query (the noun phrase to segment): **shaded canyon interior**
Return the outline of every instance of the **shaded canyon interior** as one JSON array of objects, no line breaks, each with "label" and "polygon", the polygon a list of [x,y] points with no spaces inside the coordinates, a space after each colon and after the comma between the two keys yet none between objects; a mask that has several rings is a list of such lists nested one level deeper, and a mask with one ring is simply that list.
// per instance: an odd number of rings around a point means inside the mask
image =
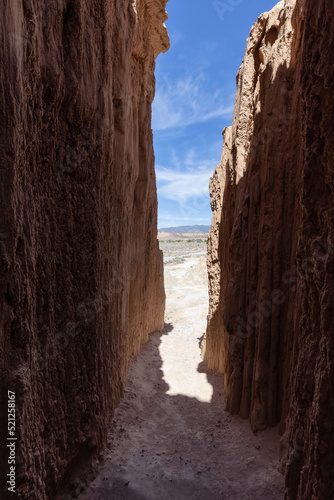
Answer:
[{"label": "shaded canyon interior", "polygon": [[270,13],[263,14],[253,27],[248,41],[244,60],[237,77],[237,93],[232,126],[224,130],[224,146],[220,163],[210,183],[213,217],[208,246],[208,262],[210,297],[210,311],[203,356],[211,368],[223,372],[227,410],[249,420],[254,431],[279,424],[281,438],[281,467],[286,476],[286,497],[290,499],[334,499],[334,461],[332,444],[334,429],[333,369],[334,349],[334,186],[333,145],[334,138],[333,101],[334,82],[333,5],[326,1],[287,1],[279,3]]},{"label": "shaded canyon interior", "polygon": [[[5,0],[2,6],[3,15],[0,22],[1,49],[1,78],[0,101],[1,125],[1,316],[1,408],[7,408],[7,390],[15,391],[17,400],[17,435],[19,442],[16,479],[18,498],[46,499],[53,495],[76,466],[104,446],[112,414],[122,395],[130,356],[137,353],[150,332],[164,329],[164,310],[163,261],[157,238],[157,202],[152,135],[150,119],[154,90],[154,61],[159,52],[169,48],[164,1],[56,0],[45,2],[30,0],[15,2]],[[1,418],[1,449],[6,450],[6,418]],[[1,471],[7,470],[3,452]]]},{"label": "shaded canyon interior", "polygon": [[[70,479],[104,448],[113,413],[123,394],[130,357],[137,354],[150,333],[163,330],[165,301],[162,254],[157,241],[157,199],[150,109],[154,96],[155,57],[169,48],[164,0],[51,0],[47,2],[3,0],[3,15],[0,21],[1,84],[0,89],[1,204],[0,253],[1,262],[0,301],[1,494],[6,491],[7,457],[7,390],[16,392],[17,472],[17,498],[50,500],[63,491]],[[334,325],[334,143],[333,99],[334,91],[334,8],[330,0],[284,0],[256,22],[247,43],[245,57],[237,77],[237,93],[232,127],[225,129],[222,159],[210,183],[213,217],[208,246],[210,312],[202,353],[210,368],[224,373],[226,406],[230,412],[250,420],[254,432],[278,424],[281,438],[281,469],[286,478],[286,499],[334,499],[333,445],[334,421],[333,373]]]}]

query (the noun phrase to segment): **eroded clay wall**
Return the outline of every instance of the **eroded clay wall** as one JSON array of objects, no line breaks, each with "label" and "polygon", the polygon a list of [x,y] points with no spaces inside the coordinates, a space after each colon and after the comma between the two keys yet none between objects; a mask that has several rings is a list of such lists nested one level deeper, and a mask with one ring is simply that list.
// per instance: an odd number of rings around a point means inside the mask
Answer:
[{"label": "eroded clay wall", "polygon": [[[105,444],[108,425],[122,394],[130,356],[136,354],[150,332],[163,329],[164,306],[163,263],[157,240],[157,201],[151,126],[151,105],[154,95],[154,61],[159,52],[168,50],[169,40],[164,26],[166,1],[81,0],[17,1],[3,0],[0,24],[0,126],[1,182],[0,253],[1,261],[0,298],[1,450],[5,450],[7,397],[8,389],[16,393],[16,430],[17,444],[16,481],[19,498],[45,499],[51,497],[71,472]],[[8,472],[5,452],[1,457],[1,472]]]},{"label": "eroded clay wall", "polygon": [[227,410],[250,420],[254,431],[280,423],[282,439],[282,469],[287,475],[287,498],[330,498],[334,495],[333,472],[333,458],[329,443],[334,429],[332,396],[333,384],[333,311],[334,215],[333,170],[333,121],[332,116],[333,82],[333,6],[325,0],[320,2],[286,0],[278,4],[271,12],[262,15],[252,29],[247,45],[244,60],[237,77],[237,93],[232,127],[225,129],[222,158],[210,184],[213,214],[208,250],[210,305],[209,321],[203,352],[210,367],[224,373]]}]

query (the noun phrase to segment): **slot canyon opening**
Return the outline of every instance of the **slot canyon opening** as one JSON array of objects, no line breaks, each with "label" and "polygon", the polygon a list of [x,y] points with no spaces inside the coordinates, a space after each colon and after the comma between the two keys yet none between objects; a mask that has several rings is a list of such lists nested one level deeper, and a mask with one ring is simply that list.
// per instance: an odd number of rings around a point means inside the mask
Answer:
[{"label": "slot canyon opening", "polygon": [[[124,397],[116,410],[102,472],[79,498],[83,500],[94,498],[106,490],[106,482],[112,485],[112,491],[116,498],[171,499],[225,499],[278,499],[284,496],[284,478],[279,469],[279,435],[277,426],[253,434],[249,422],[225,411],[224,376],[217,371],[209,370],[201,355],[208,319],[209,304],[207,260],[208,238],[212,215],[210,203],[209,184],[219,160],[222,129],[232,123],[235,90],[233,83],[243,55],[244,43],[250,27],[249,19],[257,19],[255,3],[246,9],[244,27],[236,30],[235,25],[221,38],[217,34],[226,18],[215,6],[207,19],[217,30],[209,35],[208,30],[194,40],[194,32],[203,28],[202,19],[207,7],[202,6],[191,21],[184,14],[185,6],[170,2],[168,28],[172,46],[167,53],[159,56],[156,65],[156,91],[153,106],[153,130],[159,209],[158,228],[159,246],[163,253],[166,306],[164,331],[152,334],[131,365]],[[226,46],[228,37],[239,57],[228,64],[226,55],[224,71],[217,66],[221,63],[220,48]],[[275,29],[268,30],[265,42],[274,45]],[[234,23],[240,17],[236,6],[233,10]],[[266,6],[273,7],[273,2],[267,2]],[[204,60],[197,66],[200,56]]]},{"label": "slot canyon opening", "polygon": [[[279,440],[277,427],[253,434],[248,421],[229,414],[225,409],[223,376],[217,372],[209,370],[207,364],[201,360],[201,348],[207,324],[208,303],[206,255],[197,255],[197,247],[193,255],[175,256],[165,261],[165,278],[166,306],[164,331],[151,334],[148,343],[141,347],[140,353],[131,363],[124,396],[115,412],[113,423],[109,435],[108,448],[103,454],[90,483],[78,497],[81,500],[100,499],[102,494],[113,494],[115,499],[187,499],[236,498],[240,499],[259,498],[282,498],[284,491],[284,478],[278,470]],[[192,254],[191,246],[206,245],[206,238],[190,241],[189,235],[172,235],[159,242],[168,252],[168,247],[175,251],[185,245]],[[83,483],[79,482],[78,491]]]},{"label": "slot canyon opening", "polygon": [[329,0],[262,0],[215,0],[211,3],[170,0],[168,26],[165,0],[74,0],[43,2],[24,0],[22,9],[5,0],[0,33],[1,84],[0,90],[1,205],[0,230],[0,497],[22,500],[132,500],[230,500],[325,500],[334,498],[333,449],[333,337],[334,255],[333,182],[334,8]]}]

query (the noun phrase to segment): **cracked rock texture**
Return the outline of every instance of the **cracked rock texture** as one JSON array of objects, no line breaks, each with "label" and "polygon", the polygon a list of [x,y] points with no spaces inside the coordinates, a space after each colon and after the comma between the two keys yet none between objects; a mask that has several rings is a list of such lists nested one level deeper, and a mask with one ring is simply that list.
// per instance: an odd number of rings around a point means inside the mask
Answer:
[{"label": "cracked rock texture", "polygon": [[7,390],[16,391],[17,499],[52,499],[74,472],[105,444],[108,426],[122,394],[130,356],[137,353],[150,332],[163,330],[164,314],[163,262],[157,239],[157,203],[151,125],[151,105],[154,95],[154,77],[155,57],[170,46],[165,24],[165,1],[83,0],[16,1],[3,0],[0,24],[0,146],[1,156],[0,281],[1,471],[2,479],[8,470],[5,442],[7,435]]},{"label": "cracked rock texture", "polygon": [[250,419],[254,431],[280,423],[282,471],[286,473],[286,499],[334,499],[334,453],[332,445],[334,426],[333,368],[334,364],[334,123],[333,119],[334,71],[334,7],[330,1],[287,0],[278,3],[271,12],[263,14],[254,25],[247,43],[244,60],[237,76],[237,92],[232,126],[224,130],[224,144],[221,161],[210,183],[213,215],[208,247],[208,263],[210,302],[209,321],[202,355],[211,368],[225,373],[226,406],[230,412]]}]

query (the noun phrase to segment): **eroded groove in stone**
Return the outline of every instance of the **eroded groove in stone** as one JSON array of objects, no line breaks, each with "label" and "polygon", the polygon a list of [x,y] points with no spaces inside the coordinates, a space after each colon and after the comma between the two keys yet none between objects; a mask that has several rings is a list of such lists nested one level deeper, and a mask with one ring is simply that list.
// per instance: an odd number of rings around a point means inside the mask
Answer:
[{"label": "eroded groove in stone", "polygon": [[237,77],[238,87],[232,128],[225,129],[222,157],[210,185],[213,214],[208,250],[210,313],[203,354],[210,367],[225,374],[226,405],[229,411],[250,419],[254,431],[280,423],[282,438],[282,468],[287,472],[287,498],[330,498],[334,497],[333,454],[329,446],[334,428],[333,413],[333,274],[334,253],[333,134],[333,7],[331,3],[325,0],[316,3],[287,0],[278,4],[271,12],[262,15],[252,29],[247,45],[244,60]]},{"label": "eroded groove in stone", "polygon": [[[164,23],[166,1],[66,0],[12,2],[3,0],[0,27],[1,77],[0,96],[1,198],[0,239],[1,270],[0,337],[1,408],[6,408],[7,389],[17,392],[17,436],[19,440],[17,471],[18,498],[46,499],[55,493],[63,478],[105,444],[109,422],[122,394],[130,356],[136,354],[150,332],[163,329],[164,300],[162,255],[157,242],[157,203],[151,125],[151,105],[154,95],[154,58],[170,46]],[[6,421],[2,417],[1,449],[5,451]],[[1,472],[5,471],[5,457],[2,453]]]}]

